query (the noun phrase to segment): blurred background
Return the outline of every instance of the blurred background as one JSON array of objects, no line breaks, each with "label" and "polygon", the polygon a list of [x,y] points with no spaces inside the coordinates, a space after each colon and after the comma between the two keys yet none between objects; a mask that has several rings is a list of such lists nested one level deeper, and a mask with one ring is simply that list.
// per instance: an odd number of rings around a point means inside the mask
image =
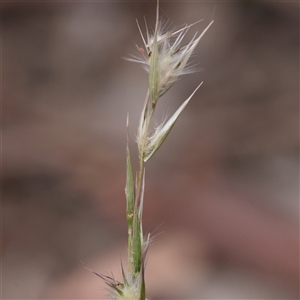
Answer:
[{"label": "blurred background", "polygon": [[[192,59],[200,72],[182,77],[159,102],[157,120],[175,111],[200,82],[205,81],[183,113],[163,146],[147,165],[144,217],[144,229],[155,237],[149,251],[146,279],[149,299],[299,299],[299,44],[299,2],[185,2],[161,1],[160,14],[172,29],[204,19],[189,30],[186,43],[196,31],[201,32],[211,20],[216,21],[200,42]],[[126,262],[125,178],[126,116],[130,112],[130,132],[132,155],[136,155],[134,139],[139,116],[147,89],[147,74],[140,66],[123,60],[136,51],[135,44],[143,46],[136,24],[137,18],[144,30],[144,15],[150,28],[154,27],[156,1],[124,2],[2,2],[2,79],[3,135],[2,264],[2,299],[104,299],[107,293],[103,282],[83,267],[86,266],[102,274],[113,274],[120,279],[120,261]]]}]

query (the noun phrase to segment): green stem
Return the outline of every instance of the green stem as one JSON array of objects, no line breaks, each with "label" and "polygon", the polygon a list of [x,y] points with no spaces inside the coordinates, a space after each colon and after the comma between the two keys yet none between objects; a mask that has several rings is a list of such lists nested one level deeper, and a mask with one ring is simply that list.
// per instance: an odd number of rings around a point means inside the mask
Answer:
[{"label": "green stem", "polygon": [[155,109],[155,105],[151,104],[151,110],[148,110],[149,103],[150,97],[148,92],[146,99],[145,108],[145,114],[141,125],[143,129],[143,135],[141,141],[139,145],[139,170],[136,179],[136,188],[134,202],[133,224],[132,231],[128,230],[128,256],[131,267],[133,279],[141,272],[142,261],[143,243],[143,233],[141,216],[142,216],[141,206],[142,188],[144,172],[145,168],[144,166],[145,162],[144,161],[145,153],[149,137],[149,129],[152,117]]}]

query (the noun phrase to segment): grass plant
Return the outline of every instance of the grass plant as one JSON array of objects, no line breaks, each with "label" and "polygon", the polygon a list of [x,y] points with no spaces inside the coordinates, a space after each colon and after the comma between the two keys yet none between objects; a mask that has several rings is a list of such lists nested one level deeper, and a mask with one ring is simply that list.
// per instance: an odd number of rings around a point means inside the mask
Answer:
[{"label": "grass plant", "polygon": [[150,233],[144,237],[142,223],[145,180],[145,165],[161,146],[169,134],[175,123],[180,115],[202,83],[200,83],[186,100],[181,105],[169,119],[156,126],[153,125],[153,117],[160,98],[170,89],[180,76],[194,72],[194,68],[188,63],[191,56],[198,44],[200,40],[212,24],[212,20],[199,36],[197,31],[187,45],[182,46],[182,42],[188,30],[199,21],[190,25],[186,25],[180,29],[166,30],[159,18],[159,1],[157,1],[156,16],[156,20],[154,32],[149,32],[146,21],[145,22],[146,33],[144,37],[141,27],[137,21],[137,25],[140,32],[143,43],[143,47],[137,46],[137,54],[127,59],[129,61],[139,63],[149,73],[148,88],[139,121],[136,140],[138,149],[138,169],[135,176],[132,166],[129,146],[128,129],[128,117],[127,120],[127,148],[126,152],[127,170],[125,191],[126,199],[126,213],[128,229],[128,247],[127,270],[121,265],[123,281],[118,281],[112,276],[107,276],[91,271],[101,278],[110,288],[110,299],[146,300],[145,270],[146,264],[146,256],[150,241]]}]

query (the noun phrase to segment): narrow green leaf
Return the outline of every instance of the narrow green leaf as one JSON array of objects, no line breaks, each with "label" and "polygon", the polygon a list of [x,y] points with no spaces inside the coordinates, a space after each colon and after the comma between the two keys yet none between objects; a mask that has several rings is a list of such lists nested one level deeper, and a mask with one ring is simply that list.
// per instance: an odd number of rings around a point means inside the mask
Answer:
[{"label": "narrow green leaf", "polygon": [[141,225],[139,217],[137,212],[134,213],[133,226],[133,232],[132,249],[133,267],[134,275],[136,275],[140,272],[141,268],[142,260],[142,246],[141,229]]},{"label": "narrow green leaf", "polygon": [[133,176],[131,159],[129,145],[128,122],[128,116],[127,118],[127,137],[126,158],[126,170],[127,168],[126,177],[126,184],[125,188],[126,202],[126,214],[128,226],[128,265],[129,271],[131,270],[132,256],[132,234],[134,207],[134,201],[135,197],[134,188],[134,181]]},{"label": "narrow green leaf", "polygon": [[127,174],[126,177],[126,185],[125,189],[126,199],[126,213],[127,217],[128,225],[131,229],[133,220],[134,202],[134,184],[131,160],[129,146],[127,142],[126,161]]},{"label": "narrow green leaf", "polygon": [[[144,169],[141,180],[141,191],[140,198],[138,202],[138,206],[135,207],[134,215],[133,228],[133,248],[132,246],[133,254],[133,265],[134,273],[137,274],[143,271],[143,236],[142,221],[143,202],[144,198],[145,180],[145,169]],[[145,286],[144,289],[145,291]]]}]

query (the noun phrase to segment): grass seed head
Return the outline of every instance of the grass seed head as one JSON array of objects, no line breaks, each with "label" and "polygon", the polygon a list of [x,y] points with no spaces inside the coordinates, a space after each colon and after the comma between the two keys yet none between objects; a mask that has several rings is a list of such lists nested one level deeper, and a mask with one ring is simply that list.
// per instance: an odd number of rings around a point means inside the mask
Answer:
[{"label": "grass seed head", "polygon": [[140,63],[145,70],[149,73],[149,88],[152,101],[156,102],[163,94],[167,92],[180,76],[194,72],[194,69],[188,63],[191,56],[200,40],[213,22],[212,20],[199,36],[197,31],[188,44],[182,46],[182,41],[190,28],[200,21],[185,26],[178,30],[166,30],[161,24],[159,20],[159,11],[157,6],[155,31],[151,34],[146,23],[146,38],[143,34],[138,22],[137,23],[144,45],[145,49],[141,47],[137,46],[139,53],[131,58],[126,58],[130,61]]}]

